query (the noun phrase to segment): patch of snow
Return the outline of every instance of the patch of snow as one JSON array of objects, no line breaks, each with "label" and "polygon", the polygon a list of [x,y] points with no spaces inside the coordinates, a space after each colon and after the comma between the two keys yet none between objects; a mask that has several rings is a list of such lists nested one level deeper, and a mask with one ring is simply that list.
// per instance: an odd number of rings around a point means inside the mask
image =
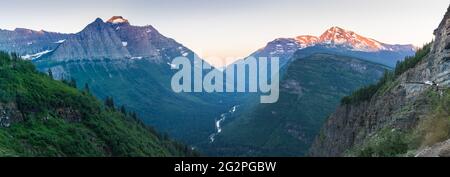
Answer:
[{"label": "patch of snow", "polygon": [[64,39],[63,40],[59,40],[59,41],[53,43],[59,44],[63,43],[67,40]]},{"label": "patch of snow", "polygon": [[32,42],[28,42],[27,45],[32,45],[34,43]]},{"label": "patch of snow", "polygon": [[174,64],[167,62],[167,63],[171,68],[172,69],[177,69],[177,66]]},{"label": "patch of snow", "polygon": [[128,44],[128,42],[123,41],[122,43],[123,47],[126,47]]},{"label": "patch of snow", "polygon": [[138,57],[131,57],[132,60],[140,60],[144,58],[140,56]]},{"label": "patch of snow", "polygon": [[34,54],[27,54],[23,56],[20,57],[26,60],[33,60],[39,58],[45,54],[52,52],[52,50],[47,50]]}]

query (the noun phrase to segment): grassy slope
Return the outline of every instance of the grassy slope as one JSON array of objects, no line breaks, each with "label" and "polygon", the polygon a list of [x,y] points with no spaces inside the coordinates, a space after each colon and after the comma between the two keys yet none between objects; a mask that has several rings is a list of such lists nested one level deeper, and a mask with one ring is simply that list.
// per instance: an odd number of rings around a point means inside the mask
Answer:
[{"label": "grassy slope", "polygon": [[79,91],[75,88],[70,87],[63,83],[52,79],[44,74],[37,72],[31,62],[22,61],[15,57],[11,58],[8,54],[0,53],[0,104],[7,105],[18,111],[22,120],[17,120],[8,127],[0,127],[0,156],[177,156],[194,155],[186,146],[174,142],[163,136],[158,135],[154,130],[144,125],[130,116],[110,108],[106,108],[89,93]]}]

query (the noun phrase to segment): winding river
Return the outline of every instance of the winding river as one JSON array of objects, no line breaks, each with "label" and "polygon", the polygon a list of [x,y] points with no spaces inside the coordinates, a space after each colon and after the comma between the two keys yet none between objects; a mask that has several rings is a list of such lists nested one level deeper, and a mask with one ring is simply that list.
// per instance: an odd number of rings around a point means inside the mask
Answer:
[{"label": "winding river", "polygon": [[219,119],[216,119],[215,124],[216,130],[217,131],[209,136],[210,142],[211,143],[213,143],[215,141],[215,137],[222,132],[222,129],[221,124],[229,117],[236,112],[236,111],[239,106],[240,105],[236,105],[232,107],[228,112],[224,113],[221,114]]}]

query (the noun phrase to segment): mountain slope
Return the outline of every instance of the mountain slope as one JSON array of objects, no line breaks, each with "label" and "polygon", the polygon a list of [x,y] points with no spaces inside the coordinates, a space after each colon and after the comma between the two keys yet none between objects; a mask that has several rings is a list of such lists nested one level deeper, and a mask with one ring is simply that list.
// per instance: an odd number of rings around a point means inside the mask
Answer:
[{"label": "mountain slope", "polygon": [[282,66],[288,63],[295,52],[315,46],[321,46],[322,51],[318,53],[327,53],[328,50],[340,51],[340,54],[347,55],[347,53],[355,52],[360,54],[357,58],[368,59],[370,61],[394,67],[397,61],[401,60],[406,56],[413,55],[415,48],[411,45],[392,45],[379,42],[375,40],[360,35],[352,31],[346,30],[339,27],[331,27],[318,37],[309,35],[304,35],[293,38],[280,38],[270,42],[264,47],[253,53],[251,56],[258,57],[280,57],[280,65]]},{"label": "mountain slope", "polygon": [[243,113],[242,115],[223,127],[222,133],[217,136],[216,141],[210,144],[210,147],[216,151],[210,153],[216,153],[215,155],[236,156],[300,156],[304,154],[309,147],[327,115],[332,112],[343,96],[362,86],[375,82],[382,74],[387,67],[382,65],[372,63],[355,58],[337,55],[323,54],[315,54],[308,57],[294,60],[288,67],[283,79],[280,84],[280,97],[277,103],[271,104],[259,104]]},{"label": "mountain slope", "polygon": [[185,146],[158,135],[153,129],[145,126],[130,115],[119,112],[110,107],[105,107],[88,92],[81,92],[59,81],[54,80],[44,74],[37,72],[31,62],[24,61],[16,56],[11,57],[5,53],[0,53],[0,156],[179,156],[194,155]]},{"label": "mountain slope", "polygon": [[71,36],[70,34],[65,34],[43,31],[36,31],[20,28],[18,28],[13,31],[4,30],[0,30],[0,51],[6,51],[18,53],[20,55],[25,57],[22,58],[31,60],[40,56],[53,50],[60,45],[63,41]]},{"label": "mountain slope", "polygon": [[[133,26],[124,17],[116,16],[105,22],[101,19],[97,19],[80,32],[72,35],[52,51],[33,61],[39,70],[45,72],[51,70],[55,78],[60,79],[75,78],[78,82],[78,86],[82,87],[87,83],[91,88],[92,93],[102,99],[112,95],[118,104],[124,105],[129,109],[137,112],[145,123],[156,127],[161,131],[166,132],[178,139],[194,145],[204,141],[208,142],[208,136],[215,131],[214,118],[234,105],[236,101],[227,94],[187,93],[174,93],[171,88],[171,78],[176,71],[171,69],[171,60],[182,55],[193,61],[197,54],[173,40],[164,36],[151,26]],[[204,70],[205,75],[208,70]],[[201,112],[197,110],[203,108]]]},{"label": "mountain slope", "polygon": [[310,156],[398,156],[421,155],[416,151],[450,138],[449,130],[450,124],[449,97],[450,73],[449,46],[450,6],[439,27],[435,31],[435,41],[417,52],[415,57],[408,58],[397,66],[394,72],[385,76],[378,84],[360,90],[343,100],[342,105],[327,120],[310,151]]}]

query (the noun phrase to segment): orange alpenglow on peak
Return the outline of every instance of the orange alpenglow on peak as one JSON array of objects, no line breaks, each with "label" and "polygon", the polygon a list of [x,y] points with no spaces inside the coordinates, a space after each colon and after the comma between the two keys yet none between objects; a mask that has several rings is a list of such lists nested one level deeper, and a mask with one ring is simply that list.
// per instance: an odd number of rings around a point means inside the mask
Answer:
[{"label": "orange alpenglow on peak", "polygon": [[303,47],[314,45],[320,43],[343,44],[347,44],[353,46],[354,48],[361,49],[368,51],[376,51],[383,50],[384,48],[383,44],[375,40],[368,38],[362,36],[352,31],[346,30],[340,27],[334,26],[325,31],[322,35],[318,37],[309,35],[305,35],[299,36],[295,38],[298,43]]},{"label": "orange alpenglow on peak", "polygon": [[342,28],[338,27],[332,27],[325,32],[319,37],[321,42],[330,42],[338,44],[342,44],[346,43],[351,45],[356,48],[364,48],[368,50],[376,51],[384,49],[383,45],[379,42],[375,40],[368,38],[362,36],[352,31],[346,30]]},{"label": "orange alpenglow on peak", "polygon": [[294,39],[299,43],[300,47],[304,48],[315,44],[319,42],[319,38],[315,36],[307,35],[300,35],[302,36],[298,36]]},{"label": "orange alpenglow on peak", "polygon": [[106,21],[109,23],[117,24],[122,23],[129,23],[127,19],[126,19],[121,16],[114,16],[112,17],[108,20]]}]

